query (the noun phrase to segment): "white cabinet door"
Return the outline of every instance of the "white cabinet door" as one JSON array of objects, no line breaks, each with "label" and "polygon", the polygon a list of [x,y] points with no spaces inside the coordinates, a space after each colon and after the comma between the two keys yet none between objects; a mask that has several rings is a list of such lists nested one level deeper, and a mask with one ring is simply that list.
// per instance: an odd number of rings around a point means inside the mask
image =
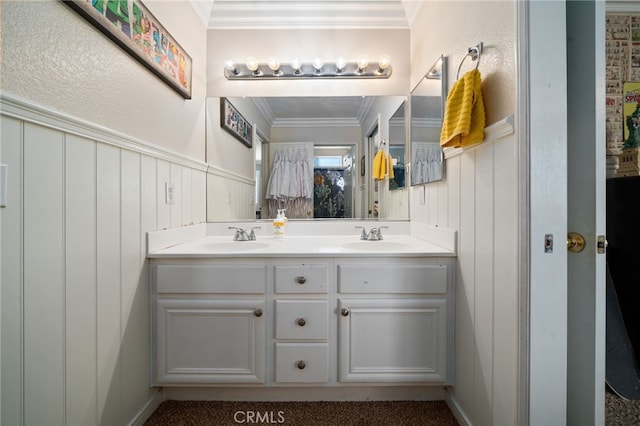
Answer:
[{"label": "white cabinet door", "polygon": [[157,303],[157,349],[156,384],[264,383],[265,374],[265,338],[264,299],[219,299],[215,300],[195,299],[159,299]]},{"label": "white cabinet door", "polygon": [[446,297],[432,297],[434,298],[402,299],[340,299],[338,304],[339,326],[339,382],[420,382],[445,383],[447,379],[447,330]]}]

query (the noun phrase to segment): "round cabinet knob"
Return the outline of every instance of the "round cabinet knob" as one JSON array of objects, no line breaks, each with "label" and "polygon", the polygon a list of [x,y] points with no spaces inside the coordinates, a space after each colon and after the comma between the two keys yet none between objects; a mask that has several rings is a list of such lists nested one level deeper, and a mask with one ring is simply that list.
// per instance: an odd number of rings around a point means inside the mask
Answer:
[{"label": "round cabinet knob", "polygon": [[262,309],[257,309],[254,311],[254,315],[257,317],[261,317],[263,313]]},{"label": "round cabinet knob", "polygon": [[343,308],[341,311],[342,316],[348,316],[349,314],[349,310],[347,308]]},{"label": "round cabinet knob", "polygon": [[298,361],[297,366],[297,368],[301,370],[305,368],[306,366],[305,362],[301,360],[302,361]]},{"label": "round cabinet knob", "polygon": [[297,278],[296,276],[296,281],[298,284],[302,284],[306,283],[306,278],[303,276],[298,276]]},{"label": "round cabinet knob", "polygon": [[305,319],[304,318],[300,318],[297,320],[297,324],[300,326],[304,326],[306,323]]}]

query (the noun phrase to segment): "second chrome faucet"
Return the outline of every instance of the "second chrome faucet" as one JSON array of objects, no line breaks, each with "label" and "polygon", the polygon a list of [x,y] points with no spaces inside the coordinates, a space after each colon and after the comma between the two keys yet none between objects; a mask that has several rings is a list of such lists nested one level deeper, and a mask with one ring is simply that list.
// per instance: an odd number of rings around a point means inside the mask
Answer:
[{"label": "second chrome faucet", "polygon": [[362,240],[375,241],[384,239],[382,234],[381,229],[388,229],[388,226],[374,227],[367,233],[364,226],[355,226],[355,228],[359,228],[363,230],[362,231],[360,238]]}]

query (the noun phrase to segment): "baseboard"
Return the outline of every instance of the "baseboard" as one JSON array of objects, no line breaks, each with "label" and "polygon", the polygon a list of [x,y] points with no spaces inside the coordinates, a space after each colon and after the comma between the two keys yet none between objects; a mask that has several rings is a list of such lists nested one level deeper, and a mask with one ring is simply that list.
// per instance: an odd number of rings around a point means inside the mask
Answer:
[{"label": "baseboard", "polygon": [[465,413],[455,399],[448,390],[445,390],[444,395],[444,400],[447,404],[456,419],[461,426],[472,426],[471,422]]},{"label": "baseboard", "polygon": [[148,420],[158,407],[161,402],[165,400],[164,393],[162,389],[158,389],[147,402],[144,406],[134,417],[128,424],[128,426],[143,426],[146,421]]},{"label": "baseboard", "polygon": [[164,394],[166,400],[234,401],[395,401],[405,400],[418,401],[443,401],[446,392],[443,387],[435,386],[393,386],[367,387],[350,386],[346,387],[278,387],[252,388],[240,387],[198,388],[165,387]]}]

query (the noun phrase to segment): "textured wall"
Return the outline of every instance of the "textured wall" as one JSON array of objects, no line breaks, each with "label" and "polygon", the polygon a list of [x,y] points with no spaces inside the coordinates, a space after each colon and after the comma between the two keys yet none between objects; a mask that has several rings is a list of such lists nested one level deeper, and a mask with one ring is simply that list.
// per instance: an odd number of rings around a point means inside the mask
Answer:
[{"label": "textured wall", "polygon": [[205,49],[203,41],[206,37],[204,25],[187,2],[148,2],[149,9],[193,59],[193,96],[191,100],[185,100],[163,82],[72,10],[59,1],[2,1],[2,51],[1,90],[28,100],[89,121],[144,141],[163,147],[204,162],[204,131]]}]

